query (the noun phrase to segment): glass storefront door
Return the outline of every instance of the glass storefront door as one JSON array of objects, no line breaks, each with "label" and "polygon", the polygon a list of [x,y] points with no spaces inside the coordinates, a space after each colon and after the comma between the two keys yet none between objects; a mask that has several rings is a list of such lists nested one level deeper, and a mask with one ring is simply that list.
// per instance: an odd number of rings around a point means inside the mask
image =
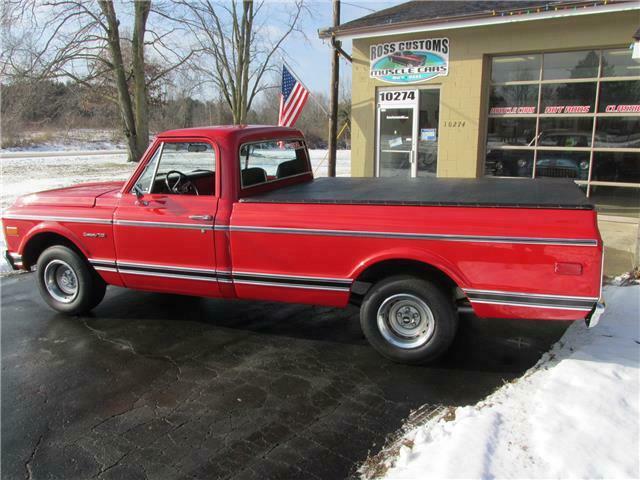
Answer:
[{"label": "glass storefront door", "polygon": [[439,88],[429,88],[420,90],[400,89],[381,89],[378,94],[377,115],[377,175],[381,177],[402,176],[400,177],[436,176],[437,163],[439,107]]},{"label": "glass storefront door", "polygon": [[437,171],[438,137],[440,92],[438,88],[424,89],[419,91],[418,146],[418,157],[416,167],[416,175],[422,177],[436,177]]},{"label": "glass storefront door", "polygon": [[400,108],[380,108],[379,113],[379,162],[378,175],[382,177],[412,176],[412,170],[414,150],[414,129],[415,107],[402,107]]}]

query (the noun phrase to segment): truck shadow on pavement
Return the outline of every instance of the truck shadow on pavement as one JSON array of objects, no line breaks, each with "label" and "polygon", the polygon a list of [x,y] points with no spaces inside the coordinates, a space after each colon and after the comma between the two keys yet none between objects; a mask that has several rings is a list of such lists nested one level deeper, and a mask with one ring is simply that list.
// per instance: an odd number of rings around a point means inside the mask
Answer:
[{"label": "truck shadow on pavement", "polygon": [[390,363],[369,347],[360,331],[357,308],[338,310],[297,305],[226,301],[144,293],[110,288],[106,299],[89,317],[71,318],[52,313],[34,293],[32,276],[2,281],[2,451],[3,477],[104,478],[344,478],[354,475],[356,466],[382,447],[387,435],[397,430],[413,410],[426,406],[451,406],[475,403],[504,383],[522,374],[563,333],[567,323],[477,319],[465,314],[453,349],[435,366],[409,366]]}]

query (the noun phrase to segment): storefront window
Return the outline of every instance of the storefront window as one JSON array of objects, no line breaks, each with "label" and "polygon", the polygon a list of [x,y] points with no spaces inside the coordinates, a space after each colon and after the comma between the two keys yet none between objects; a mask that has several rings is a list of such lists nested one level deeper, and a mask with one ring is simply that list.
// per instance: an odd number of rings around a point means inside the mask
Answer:
[{"label": "storefront window", "polygon": [[492,82],[497,83],[513,81],[530,81],[539,79],[541,62],[541,55],[518,55],[520,56],[500,57],[495,57],[492,61]]},{"label": "storefront window", "polygon": [[487,152],[486,173],[493,176],[510,177],[532,177],[533,165],[534,152],[525,150],[504,150],[498,149]]},{"label": "storefront window", "polygon": [[640,114],[640,79],[633,81],[610,81],[602,82],[600,88],[600,99],[598,112],[603,113],[633,113]]},{"label": "storefront window", "polygon": [[575,147],[590,147],[591,145],[593,122],[592,118],[573,117],[569,118],[565,117],[545,117],[540,118],[539,133],[537,146],[574,148]]},{"label": "storefront window", "polygon": [[595,146],[607,148],[629,148],[640,149],[640,116],[625,116],[621,117],[600,117],[596,120],[597,124],[595,139]]},{"label": "storefront window", "polygon": [[640,210],[640,61],[632,59],[631,49],[613,49],[547,53],[493,58],[487,128],[485,175],[505,177],[560,177],[574,179],[596,203],[601,211],[637,215]]},{"label": "storefront window", "polygon": [[630,152],[596,152],[594,156],[592,176],[592,180],[597,181],[635,183],[640,183],[640,153]]},{"label": "storefront window", "polygon": [[569,178],[579,180],[587,180],[589,168],[589,152],[575,151],[552,151],[540,150],[537,152],[536,167],[536,177],[546,177]]},{"label": "storefront window", "polygon": [[535,141],[536,123],[535,118],[490,118],[489,122],[488,139],[487,144],[488,148],[493,148],[501,146],[526,146],[531,145]]},{"label": "storefront window", "polygon": [[602,77],[637,77],[640,73],[640,64],[633,59],[628,48],[623,49],[611,50],[603,50],[602,67]]},{"label": "storefront window", "polygon": [[509,85],[507,86],[498,86],[492,87],[490,95],[490,113],[494,115],[529,114],[535,114],[537,110],[538,87],[535,85]]},{"label": "storefront window", "polygon": [[599,57],[598,52],[593,51],[569,52],[553,53],[544,55],[544,61],[543,80],[571,79],[586,78],[594,78],[598,76]]},{"label": "storefront window", "polygon": [[541,113],[558,115],[569,114],[586,114],[594,112],[597,83],[566,83],[542,84]]}]

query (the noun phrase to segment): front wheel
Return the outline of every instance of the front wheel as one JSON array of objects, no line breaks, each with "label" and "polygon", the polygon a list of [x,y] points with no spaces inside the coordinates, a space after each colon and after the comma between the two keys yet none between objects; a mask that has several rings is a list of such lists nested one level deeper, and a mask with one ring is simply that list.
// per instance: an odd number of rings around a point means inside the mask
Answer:
[{"label": "front wheel", "polygon": [[454,339],[457,328],[457,314],[452,300],[448,298],[442,290],[428,281],[413,276],[394,276],[376,283],[366,295],[361,307],[360,314],[361,327],[370,344],[382,355],[396,362],[417,364],[430,362],[442,355],[449,347]]},{"label": "front wheel", "polygon": [[99,276],[84,260],[81,256],[71,249],[58,245],[46,249],[40,256],[37,263],[37,282],[41,295],[48,305],[54,309],[65,314],[74,315],[88,312],[100,303],[104,297],[106,290],[106,284]]}]

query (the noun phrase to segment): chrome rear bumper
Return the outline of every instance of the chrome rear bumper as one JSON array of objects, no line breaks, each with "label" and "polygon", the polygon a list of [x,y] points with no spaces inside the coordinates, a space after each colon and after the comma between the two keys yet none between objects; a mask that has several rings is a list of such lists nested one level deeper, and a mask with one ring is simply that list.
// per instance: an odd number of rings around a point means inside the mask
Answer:
[{"label": "chrome rear bumper", "polygon": [[606,307],[603,299],[601,298],[595,305],[591,311],[585,319],[585,322],[588,328],[592,328],[598,325],[600,318],[604,312]]}]

